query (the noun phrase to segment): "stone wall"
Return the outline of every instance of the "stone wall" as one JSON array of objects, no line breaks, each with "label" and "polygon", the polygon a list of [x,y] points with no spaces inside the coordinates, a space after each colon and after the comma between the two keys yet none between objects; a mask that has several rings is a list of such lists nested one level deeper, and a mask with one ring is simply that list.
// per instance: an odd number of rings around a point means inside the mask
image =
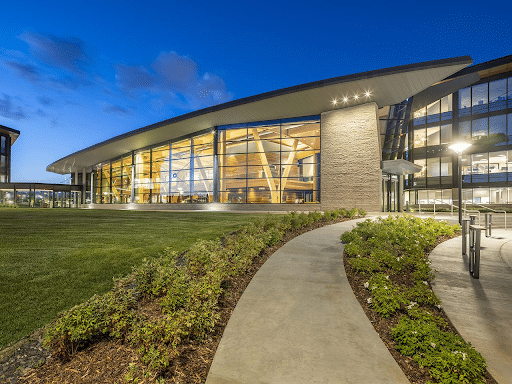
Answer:
[{"label": "stone wall", "polygon": [[381,156],[377,112],[379,107],[374,103],[367,104],[321,113],[321,204],[322,210],[328,210],[336,208],[348,208],[355,207],[374,212],[382,210],[381,191],[382,187]]}]

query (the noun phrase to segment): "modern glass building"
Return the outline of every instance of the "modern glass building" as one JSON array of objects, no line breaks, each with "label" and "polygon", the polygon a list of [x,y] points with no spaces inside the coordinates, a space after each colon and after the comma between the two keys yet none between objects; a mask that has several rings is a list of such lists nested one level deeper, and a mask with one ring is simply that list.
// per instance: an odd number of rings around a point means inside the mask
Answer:
[{"label": "modern glass building", "polygon": [[72,175],[72,183],[83,187],[82,202],[98,208],[301,210],[326,209],[355,206],[369,210],[401,210],[405,202],[455,202],[457,185],[457,157],[447,147],[456,140],[469,140],[474,144],[463,158],[464,200],[486,203],[511,203],[512,172],[508,173],[508,158],[512,159],[512,146],[508,152],[508,138],[512,133],[512,56],[473,66],[470,56],[465,56],[383,69],[308,83],[229,102],[186,114],[126,133],[64,157],[48,166],[47,171]]},{"label": "modern glass building", "polygon": [[413,203],[450,203],[457,200],[458,179],[457,174],[457,158],[448,147],[454,142],[461,141],[473,144],[462,156],[463,192],[463,202],[471,204],[512,204],[512,55],[498,59],[469,67],[448,78],[445,82],[449,83],[465,77],[473,79],[472,83],[439,97],[421,108],[413,108],[410,124],[411,133],[408,144],[409,160],[420,166],[422,170],[409,176],[407,182],[405,199]]},{"label": "modern glass building", "polygon": [[11,147],[19,136],[20,132],[11,128],[0,125],[0,183],[10,182],[11,166]]}]

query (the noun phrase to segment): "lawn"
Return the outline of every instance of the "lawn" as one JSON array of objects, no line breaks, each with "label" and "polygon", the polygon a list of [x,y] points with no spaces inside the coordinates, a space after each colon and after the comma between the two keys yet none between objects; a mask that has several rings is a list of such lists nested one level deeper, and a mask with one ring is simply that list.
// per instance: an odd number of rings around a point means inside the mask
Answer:
[{"label": "lawn", "polygon": [[168,245],[179,251],[184,250],[198,239],[213,239],[255,219],[257,215],[236,214],[213,212],[161,212],[59,209],[0,209],[0,349],[18,340],[52,320],[58,313],[88,299],[92,295],[108,291],[113,285],[113,277],[126,274],[143,259],[154,257]]}]

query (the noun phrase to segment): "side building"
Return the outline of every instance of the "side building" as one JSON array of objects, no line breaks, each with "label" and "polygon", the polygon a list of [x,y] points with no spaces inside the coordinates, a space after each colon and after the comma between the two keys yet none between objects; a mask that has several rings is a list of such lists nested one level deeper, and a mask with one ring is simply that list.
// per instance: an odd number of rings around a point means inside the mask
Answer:
[{"label": "side building", "polygon": [[[484,70],[475,69],[469,56],[465,56],[394,67],[308,83],[229,102],[186,114],[126,133],[69,155],[49,165],[46,170],[61,174],[71,174],[73,184],[83,186],[82,203],[98,208],[252,210],[321,210],[354,206],[370,211],[401,210],[405,203],[419,202],[425,192],[428,196],[434,185],[435,191],[456,189],[456,180],[452,176],[457,162],[446,147],[459,136],[456,132],[459,126],[454,120],[458,91],[482,82]],[[434,145],[414,146],[433,135],[436,121],[439,139],[437,161],[430,151]],[[442,127],[450,115],[450,128]],[[437,172],[438,185],[433,183],[433,173]],[[439,120],[433,121],[436,108]],[[419,136],[423,128],[424,140]]]},{"label": "side building", "polygon": [[[448,147],[453,143],[459,141],[472,144],[462,155],[462,201],[467,204],[512,204],[512,54],[498,59],[468,67],[451,76],[436,86],[430,88],[423,95],[423,102],[415,106],[415,96],[409,124],[411,134],[408,138],[407,158],[421,167],[421,171],[408,176],[406,183],[405,200],[413,204],[457,204],[458,177],[458,159]],[[462,79],[468,79],[472,84],[457,84]],[[450,84],[454,85],[453,90],[449,90]]]},{"label": "side building", "polygon": [[13,182],[11,179],[11,147],[20,135],[20,131],[4,126],[0,125],[0,206],[52,207],[79,207],[82,194],[80,186],[72,185],[52,184],[23,182]]},{"label": "side building", "polygon": [[11,147],[19,136],[20,132],[14,129],[6,127],[7,126],[0,125],[0,183],[5,183],[10,182],[11,174]]}]

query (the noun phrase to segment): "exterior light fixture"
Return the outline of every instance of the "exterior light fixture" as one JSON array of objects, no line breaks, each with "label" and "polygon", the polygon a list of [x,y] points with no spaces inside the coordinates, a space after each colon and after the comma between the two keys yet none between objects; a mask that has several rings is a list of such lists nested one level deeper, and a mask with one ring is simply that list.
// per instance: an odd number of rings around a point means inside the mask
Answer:
[{"label": "exterior light fixture", "polygon": [[459,143],[455,143],[448,147],[448,148],[452,150],[458,154],[458,194],[459,214],[459,224],[462,225],[462,155],[463,151],[469,148],[472,144],[460,142]]},{"label": "exterior light fixture", "polygon": [[354,95],[354,99],[356,100],[360,97],[357,95],[358,94]]},{"label": "exterior light fixture", "polygon": [[366,91],[365,94],[366,97],[368,97],[372,94],[368,91]]},{"label": "exterior light fixture", "polygon": [[345,103],[348,102],[348,97],[344,97],[343,100]]},{"label": "exterior light fixture", "polygon": [[338,102],[337,99],[333,99],[332,102],[332,103],[334,106],[337,105]]}]

